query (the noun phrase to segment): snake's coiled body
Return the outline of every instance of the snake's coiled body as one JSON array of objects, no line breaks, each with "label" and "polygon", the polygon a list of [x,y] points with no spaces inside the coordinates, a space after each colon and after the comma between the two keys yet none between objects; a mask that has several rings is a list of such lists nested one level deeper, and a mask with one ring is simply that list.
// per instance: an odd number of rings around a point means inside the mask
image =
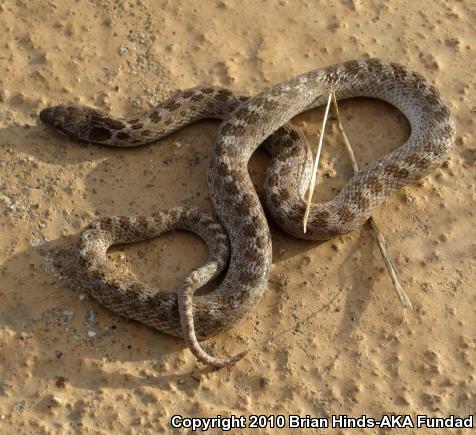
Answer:
[{"label": "snake's coiled body", "polygon": [[[273,157],[266,176],[266,205],[271,215],[284,231],[301,238],[312,239],[327,239],[350,231],[362,225],[391,192],[422,177],[442,162],[452,148],[454,129],[449,110],[437,91],[425,78],[401,65],[376,59],[366,59],[347,62],[312,71],[275,86],[253,98],[240,97],[225,89],[200,87],[179,93],[152,110],[130,119],[116,119],[88,108],[59,106],[46,109],[40,114],[42,120],[76,138],[116,146],[135,146],[155,141],[192,122],[208,117],[223,119],[210,152],[208,179],[210,194],[221,225],[198,213],[180,209],[163,214],[159,218],[114,218],[97,221],[86,228],[81,237],[80,258],[83,270],[82,280],[90,287],[93,296],[108,308],[168,333],[181,336],[183,326],[189,343],[199,357],[194,337],[191,307],[191,294],[204,282],[221,271],[226,263],[213,255],[227,253],[227,248],[214,249],[213,244],[231,245],[229,267],[223,283],[211,293],[193,298],[193,318],[197,335],[202,339],[234,326],[254,308],[266,288],[271,264],[271,239],[264,213],[247,171],[248,159],[263,141]],[[310,179],[311,157],[309,146],[299,130],[287,123],[298,113],[324,104],[331,90],[335,90],[337,99],[362,96],[382,99],[399,108],[410,122],[412,131],[408,142],[378,160],[370,163],[354,176],[334,199],[325,203],[312,205],[307,234],[302,233],[302,219],[305,208],[303,197]],[[193,216],[196,226],[190,230],[197,231],[202,227],[202,235],[211,245],[209,262],[184,285],[189,296],[181,299],[184,324],[180,324],[177,295],[126,279],[108,264],[105,253],[111,244],[154,236],[166,230],[171,222],[182,227],[189,225]],[[212,234],[221,234],[218,241]]]}]

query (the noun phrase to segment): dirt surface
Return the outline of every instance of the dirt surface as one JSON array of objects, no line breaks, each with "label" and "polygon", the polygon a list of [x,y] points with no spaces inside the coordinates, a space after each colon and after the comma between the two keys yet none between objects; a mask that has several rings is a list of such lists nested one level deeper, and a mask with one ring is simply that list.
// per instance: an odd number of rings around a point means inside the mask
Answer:
[{"label": "dirt surface", "polygon": [[[0,0],[0,321],[0,433],[169,433],[171,416],[208,417],[259,414],[296,415],[329,418],[334,415],[381,417],[386,414],[468,417],[476,410],[476,295],[474,291],[476,257],[475,224],[475,133],[476,7],[473,1],[264,1],[118,1]],[[136,114],[178,91],[200,84],[222,85],[249,95],[297,74],[333,63],[370,55],[403,63],[425,75],[438,87],[450,106],[457,124],[456,148],[447,162],[428,177],[392,195],[374,215],[388,241],[402,282],[415,308],[403,313],[369,228],[323,243],[310,243],[287,236],[272,225],[274,265],[268,289],[256,310],[239,326],[208,341],[207,346],[217,355],[230,355],[247,348],[248,356],[234,367],[212,372],[197,363],[183,342],[113,314],[82,293],[71,289],[53,272],[52,255],[70,246],[81,229],[96,217],[129,214],[145,214],[178,205],[196,206],[212,212],[206,182],[207,152],[218,123],[207,120],[188,127],[153,145],[125,150],[78,143],[42,126],[37,113],[47,105],[69,102],[85,104],[120,115]],[[148,282],[174,290],[207,256],[206,246],[194,235],[176,232],[150,242],[112,250],[111,260]],[[361,166],[404,143],[411,128],[401,113],[384,103],[363,98],[340,103],[344,125]],[[353,173],[334,120],[330,119],[315,201],[322,201],[335,195]],[[295,121],[315,144],[318,137],[323,109],[301,114]],[[252,177],[260,191],[267,155],[259,150],[249,164]],[[351,430],[337,429],[334,433],[385,433],[384,428]],[[268,433],[270,428],[247,432]]]}]

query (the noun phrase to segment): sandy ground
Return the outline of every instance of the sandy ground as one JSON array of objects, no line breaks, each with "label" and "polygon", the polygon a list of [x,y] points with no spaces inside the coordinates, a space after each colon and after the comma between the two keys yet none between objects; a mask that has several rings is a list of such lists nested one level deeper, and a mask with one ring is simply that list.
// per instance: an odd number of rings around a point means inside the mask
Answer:
[{"label": "sandy ground", "polygon": [[[77,1],[0,0],[0,277],[0,433],[168,433],[172,415],[197,416],[268,414],[295,414],[328,417],[334,414],[380,418],[383,414],[473,415],[476,408],[476,296],[474,291],[476,248],[474,224],[475,174],[475,133],[476,7],[473,1],[278,1],[186,0]],[[52,273],[50,254],[68,246],[83,226],[98,216],[145,213],[178,205],[194,205],[211,212],[206,182],[207,152],[218,123],[209,121],[190,126],[155,145],[125,151],[75,142],[42,126],[37,119],[40,108],[64,101],[86,104],[121,115],[134,114],[178,91],[199,84],[223,85],[250,95],[272,84],[317,67],[363,56],[383,57],[406,64],[431,79],[450,103],[457,125],[456,147],[448,162],[425,179],[392,195],[374,215],[388,240],[402,282],[413,303],[414,311],[403,313],[368,228],[322,244],[294,240],[272,226],[274,265],[268,290],[252,315],[236,328],[207,342],[218,356],[249,348],[249,355],[234,368],[213,372],[199,365],[181,341],[115,315],[85,295],[72,290]],[[110,255],[118,267],[128,268],[147,282],[173,289],[207,257],[206,246],[192,234],[172,233],[150,242],[114,250]],[[361,165],[402,144],[409,135],[409,124],[399,112],[383,103],[370,100],[342,101],[343,121]],[[330,122],[316,201],[332,197],[352,174],[335,122]],[[296,121],[316,143],[323,109],[300,115]],[[260,188],[267,156],[259,150],[249,164],[253,179]],[[382,433],[386,430],[365,429],[335,433]]]}]

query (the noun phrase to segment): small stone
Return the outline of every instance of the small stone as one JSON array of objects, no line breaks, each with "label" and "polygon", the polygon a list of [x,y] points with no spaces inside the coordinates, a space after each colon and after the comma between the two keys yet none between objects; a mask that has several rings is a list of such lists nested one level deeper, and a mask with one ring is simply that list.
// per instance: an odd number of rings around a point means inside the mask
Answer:
[{"label": "small stone", "polygon": [[15,406],[15,408],[18,412],[22,413],[25,409],[25,400],[20,400],[22,401],[17,402]]},{"label": "small stone", "polygon": [[80,301],[84,301],[86,299],[87,295],[83,293],[82,293],[78,295],[78,297]]},{"label": "small stone", "polygon": [[61,376],[60,376],[56,378],[56,380],[55,385],[59,388],[65,388],[65,387],[67,380],[65,377]]},{"label": "small stone", "polygon": [[118,53],[121,57],[122,56],[128,53],[128,48],[125,46],[120,46],[118,49]]},{"label": "small stone", "polygon": [[448,240],[448,236],[447,235],[443,233],[444,234],[440,234],[438,238],[440,242],[444,242]]},{"label": "small stone", "polygon": [[96,336],[97,334],[96,332],[92,331],[88,331],[88,333],[87,333],[90,338],[91,336],[91,338]]},{"label": "small stone", "polygon": [[63,312],[64,318],[64,322],[68,322],[74,315],[74,311],[72,310],[64,310]]},{"label": "small stone", "polygon": [[55,396],[51,396],[48,406],[50,408],[52,408],[60,406],[63,402],[59,397]]},{"label": "small stone", "polygon": [[92,310],[92,309],[88,311],[87,320],[90,323],[95,323],[96,321],[96,316],[94,310]]},{"label": "small stone", "polygon": [[267,377],[261,377],[260,382],[260,386],[264,388],[265,387],[270,384],[270,379]]}]

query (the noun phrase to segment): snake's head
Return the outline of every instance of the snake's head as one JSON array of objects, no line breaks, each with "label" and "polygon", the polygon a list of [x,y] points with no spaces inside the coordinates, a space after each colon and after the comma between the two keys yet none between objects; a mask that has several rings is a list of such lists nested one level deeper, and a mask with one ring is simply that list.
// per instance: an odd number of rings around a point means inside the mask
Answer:
[{"label": "snake's head", "polygon": [[112,134],[111,130],[117,130],[123,127],[122,122],[114,120],[94,109],[84,106],[73,106],[59,105],[57,106],[47,107],[40,112],[39,116],[42,122],[49,126],[57,129],[72,137],[77,139],[102,143],[107,143],[111,138]]},{"label": "snake's head", "polygon": [[59,105],[57,106],[47,107],[40,112],[39,116],[42,122],[51,127],[58,129],[67,134],[74,137],[79,137],[80,132],[84,129],[86,123],[89,116],[83,107]]}]

